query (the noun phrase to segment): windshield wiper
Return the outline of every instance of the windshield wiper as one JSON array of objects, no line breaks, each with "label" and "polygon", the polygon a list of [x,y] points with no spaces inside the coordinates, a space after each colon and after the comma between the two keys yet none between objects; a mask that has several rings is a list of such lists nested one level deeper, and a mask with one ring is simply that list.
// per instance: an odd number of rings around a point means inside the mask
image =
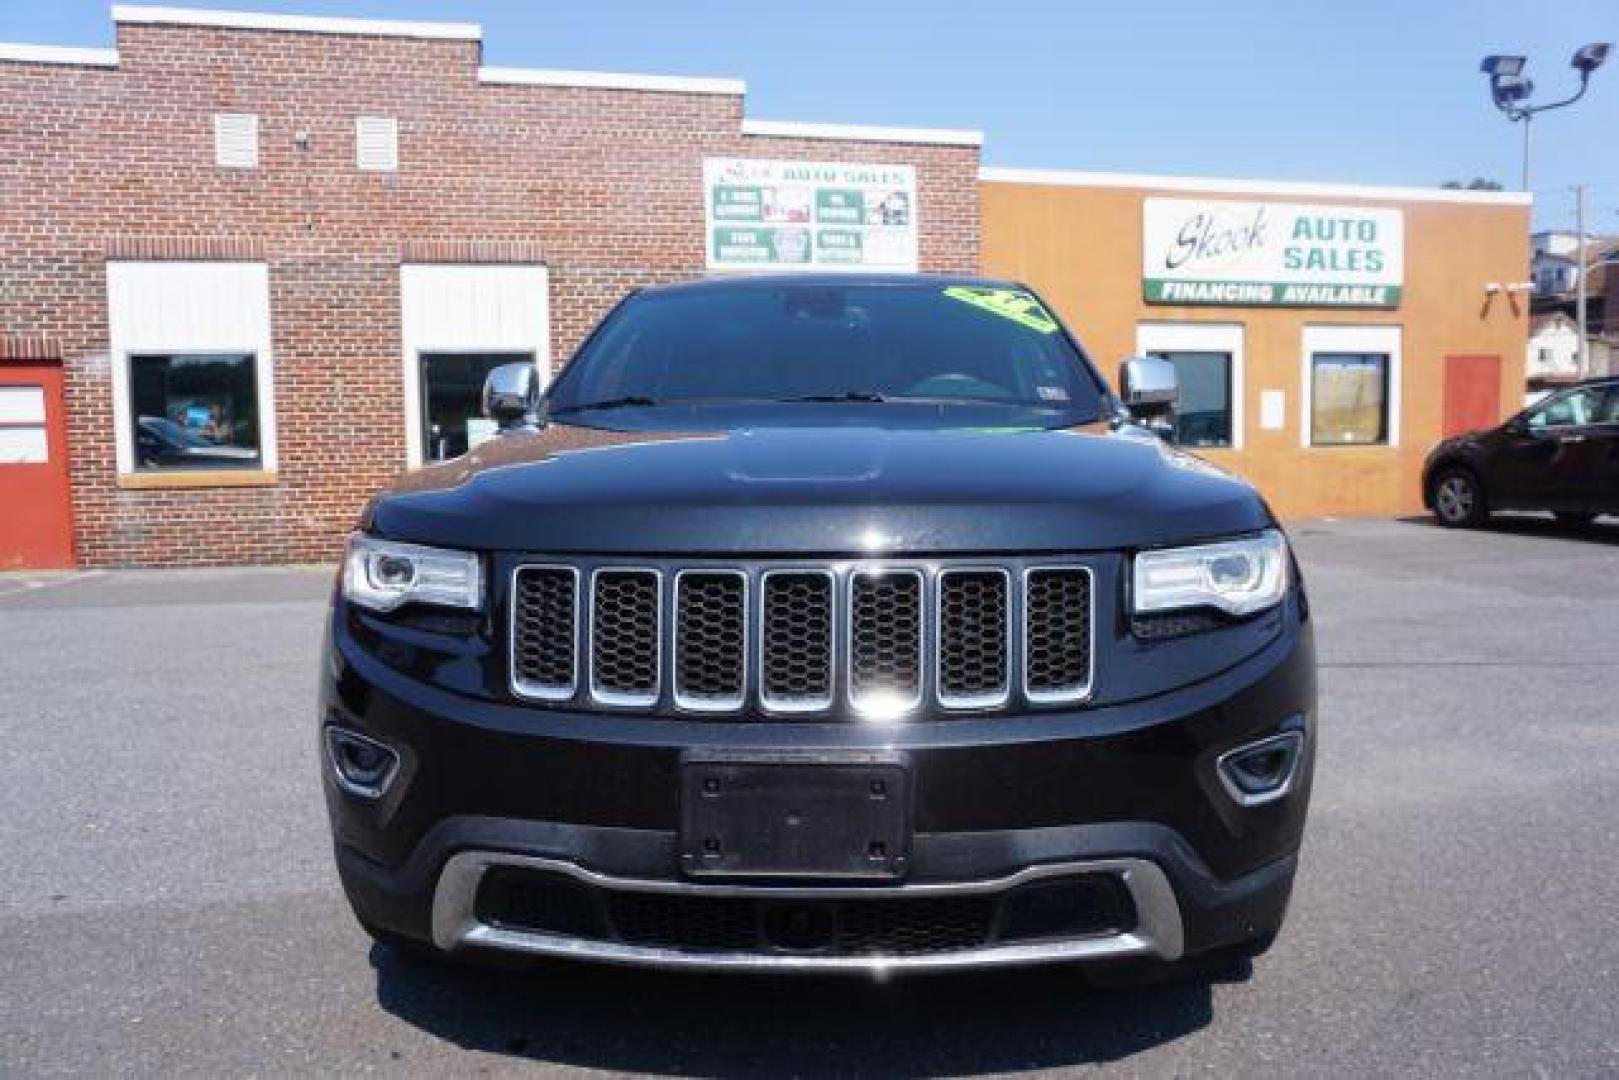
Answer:
[{"label": "windshield wiper", "polygon": [[778,399],[782,403],[842,403],[846,402],[869,403],[884,403],[889,400],[885,395],[874,391],[860,391],[853,390],[840,393],[809,395]]},{"label": "windshield wiper", "polygon": [[640,407],[652,407],[659,404],[658,400],[642,395],[628,395],[619,397],[556,407],[546,410],[551,414],[561,414],[589,410],[603,410]]}]

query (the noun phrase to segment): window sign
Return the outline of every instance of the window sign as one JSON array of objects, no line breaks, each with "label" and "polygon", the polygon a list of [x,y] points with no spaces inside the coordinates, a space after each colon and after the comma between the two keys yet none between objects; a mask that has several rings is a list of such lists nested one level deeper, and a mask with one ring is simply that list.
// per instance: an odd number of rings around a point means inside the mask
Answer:
[{"label": "window sign", "polygon": [[713,158],[704,160],[707,254],[708,269],[916,271],[918,264],[915,169],[911,166]]},{"label": "window sign", "polygon": [[1399,304],[1403,279],[1403,214],[1391,208],[1147,198],[1143,210],[1143,292],[1148,304],[1392,308]]},{"label": "window sign", "polygon": [[1383,354],[1318,352],[1311,356],[1312,400],[1312,440],[1316,446],[1386,444],[1389,440],[1389,357]]}]

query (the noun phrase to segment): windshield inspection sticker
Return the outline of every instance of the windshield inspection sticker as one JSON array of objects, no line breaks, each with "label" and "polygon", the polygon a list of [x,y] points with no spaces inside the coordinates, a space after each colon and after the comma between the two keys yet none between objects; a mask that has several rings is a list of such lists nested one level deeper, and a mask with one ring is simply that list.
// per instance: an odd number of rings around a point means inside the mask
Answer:
[{"label": "windshield inspection sticker", "polygon": [[1036,388],[1039,398],[1045,401],[1064,402],[1070,400],[1070,396],[1066,388],[1058,386],[1042,386]]},{"label": "windshield inspection sticker", "polygon": [[943,289],[944,295],[972,305],[1042,333],[1051,334],[1059,328],[1057,322],[1031,294],[1019,290],[953,286]]}]

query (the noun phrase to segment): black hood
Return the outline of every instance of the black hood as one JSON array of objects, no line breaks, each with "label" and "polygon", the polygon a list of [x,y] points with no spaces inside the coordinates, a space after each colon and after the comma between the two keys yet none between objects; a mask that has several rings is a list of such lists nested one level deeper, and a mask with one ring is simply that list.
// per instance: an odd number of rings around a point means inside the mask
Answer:
[{"label": "black hood", "polygon": [[372,502],[365,526],[383,537],[456,548],[564,553],[767,555],[953,554],[1005,551],[1079,551],[1152,546],[1256,530],[1273,523],[1268,510],[1251,486],[1141,433],[1115,433],[1100,425],[1061,429],[914,429],[865,426],[736,426],[713,430],[612,431],[554,423],[536,433],[501,437],[456,460],[407,475]]}]

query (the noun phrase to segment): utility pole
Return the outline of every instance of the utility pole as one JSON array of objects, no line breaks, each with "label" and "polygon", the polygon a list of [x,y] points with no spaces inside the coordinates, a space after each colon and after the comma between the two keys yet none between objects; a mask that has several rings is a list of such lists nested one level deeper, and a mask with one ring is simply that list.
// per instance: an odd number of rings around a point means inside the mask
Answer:
[{"label": "utility pole", "polygon": [[1576,224],[1577,244],[1575,256],[1576,274],[1576,317],[1578,340],[1578,355],[1577,374],[1580,379],[1588,378],[1590,371],[1589,342],[1587,324],[1587,286],[1585,196],[1585,185],[1579,184],[1574,187],[1576,199]]}]

